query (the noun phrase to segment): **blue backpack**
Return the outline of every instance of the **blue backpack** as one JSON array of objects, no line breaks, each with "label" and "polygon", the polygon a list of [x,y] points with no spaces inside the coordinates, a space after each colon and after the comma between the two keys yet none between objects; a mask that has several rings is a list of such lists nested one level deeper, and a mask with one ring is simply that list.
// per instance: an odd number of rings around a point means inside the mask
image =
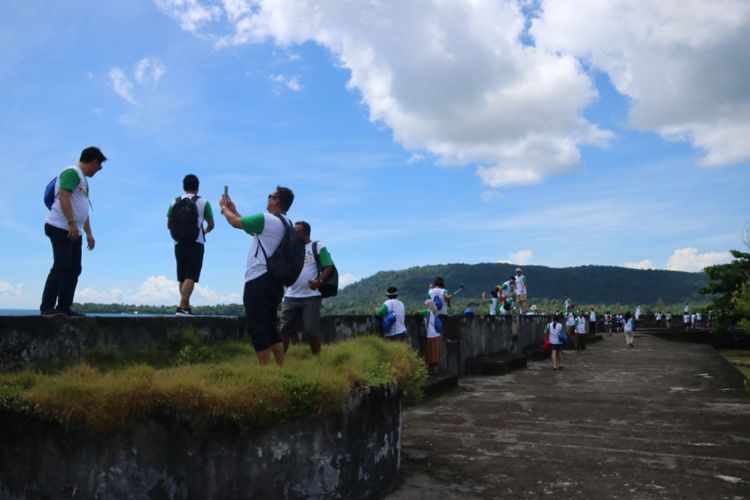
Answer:
[{"label": "blue backpack", "polygon": [[55,194],[55,189],[57,178],[58,177],[54,177],[46,186],[44,192],[44,203],[48,210],[51,210],[52,206],[54,203],[56,197]]},{"label": "blue backpack", "polygon": [[384,334],[388,334],[392,328],[396,321],[396,316],[395,311],[389,310],[387,314],[382,318],[381,322],[381,326]]},{"label": "blue backpack", "polygon": [[441,295],[435,295],[432,300],[436,307],[439,312],[443,307],[443,303]]},{"label": "blue backpack", "polygon": [[436,333],[441,334],[443,329],[443,323],[439,316],[438,315],[434,315],[434,320],[433,325],[436,332]]}]

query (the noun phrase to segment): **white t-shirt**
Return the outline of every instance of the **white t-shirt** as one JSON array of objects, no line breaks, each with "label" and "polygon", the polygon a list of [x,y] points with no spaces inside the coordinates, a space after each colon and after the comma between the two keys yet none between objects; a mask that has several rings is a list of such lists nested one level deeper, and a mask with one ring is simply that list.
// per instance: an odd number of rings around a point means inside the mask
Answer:
[{"label": "white t-shirt", "polygon": [[498,299],[495,297],[490,298],[489,315],[493,315],[491,316],[497,315],[497,307]]},{"label": "white t-shirt", "polygon": [[[70,166],[62,170],[61,174],[69,169],[75,170],[79,177],[79,183],[76,188],[72,191],[71,202],[73,216],[80,231],[83,232],[83,226],[89,216],[89,188],[85,175],[78,166]],[[55,199],[51,208],[45,219],[45,223],[49,224],[57,228],[67,230],[69,229],[67,219],[62,212],[59,195],[60,187],[60,173],[56,179],[55,190]]]},{"label": "white t-shirt", "polygon": [[630,318],[629,320],[624,323],[624,329],[623,327],[624,332],[632,332],[633,330],[633,318]]},{"label": "white t-shirt", "polygon": [[[317,278],[318,274],[317,264],[314,257],[313,250],[313,242],[305,244],[305,259],[303,268],[296,282],[286,289],[284,297],[297,298],[302,298],[320,296],[320,292],[310,288],[309,283]],[[322,242],[318,242],[318,253],[326,246]]]},{"label": "white t-shirt", "polygon": [[[286,228],[282,222],[276,215],[269,213],[262,213],[247,217],[242,217],[243,225],[246,231],[254,236],[249,250],[246,268],[245,281],[248,282],[261,276],[267,272],[266,259],[263,252],[259,246],[259,241],[269,258],[275,251],[283,238]],[[257,222],[257,218],[264,217],[262,232],[258,234],[250,231],[249,228],[256,226],[252,222],[253,218]],[[281,216],[291,225],[291,221],[284,215]]]},{"label": "white t-shirt", "polygon": [[591,311],[589,315],[589,321],[591,322],[595,322],[597,321],[597,317],[595,311]]},{"label": "white t-shirt", "polygon": [[689,311],[689,306],[687,303],[684,307],[684,313],[688,313]]},{"label": "white t-shirt", "polygon": [[429,290],[429,298],[435,303],[435,296],[440,296],[442,303],[442,307],[438,310],[438,314],[448,314],[448,305],[445,296],[447,293],[445,289],[437,287],[435,287]]},{"label": "white t-shirt", "polygon": [[389,310],[394,312],[396,320],[391,329],[385,336],[393,336],[402,334],[406,332],[405,321],[405,308],[403,303],[397,299],[389,299],[384,302],[384,304]]},{"label": "white t-shirt", "polygon": [[573,314],[571,313],[569,313],[567,317],[566,324],[566,325],[570,327],[575,325],[575,318]]},{"label": "white t-shirt", "polygon": [[551,344],[557,345],[561,344],[559,337],[559,335],[562,331],[563,325],[560,323],[550,323],[546,326],[549,333],[549,339]]},{"label": "white t-shirt", "polygon": [[[448,313],[448,305],[445,298],[446,290],[438,287],[435,287],[429,290],[429,299],[434,303],[435,296],[440,296],[442,303],[442,307],[436,313],[443,315]],[[434,325],[435,315],[432,311],[432,308],[429,308],[429,313],[427,319],[427,338],[432,338],[439,337],[441,334],[436,331]]]},{"label": "white t-shirt", "polygon": [[515,290],[517,294],[521,294],[525,295],[527,293],[526,290],[526,280],[525,275],[520,275],[522,276],[516,276],[515,286]]},{"label": "white t-shirt", "polygon": [[577,320],[576,327],[576,333],[581,334],[586,334],[586,321],[584,317],[585,316],[580,316],[575,320]]},{"label": "white t-shirt", "polygon": [[640,306],[636,308],[635,314],[635,318],[636,320],[640,319],[641,314],[642,314]]}]

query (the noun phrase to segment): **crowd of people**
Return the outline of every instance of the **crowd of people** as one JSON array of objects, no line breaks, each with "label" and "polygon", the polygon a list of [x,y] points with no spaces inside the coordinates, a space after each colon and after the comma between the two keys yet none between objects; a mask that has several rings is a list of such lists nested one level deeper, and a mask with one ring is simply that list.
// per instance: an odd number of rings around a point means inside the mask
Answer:
[{"label": "crowd of people", "polygon": [[[329,281],[336,271],[331,254],[323,243],[311,239],[311,225],[302,219],[292,223],[287,214],[294,201],[294,193],[288,187],[278,186],[267,197],[265,211],[242,216],[226,190],[219,200],[220,212],[230,226],[241,230],[252,237],[247,259],[243,300],[248,330],[260,364],[267,364],[272,357],[281,366],[291,337],[301,334],[309,344],[312,354],[319,354],[321,347],[320,316],[323,284]],[[82,151],[77,165],[64,168],[48,187],[50,197],[44,229],[52,244],[53,264],[44,287],[40,308],[41,316],[82,316],[71,308],[78,280],[82,270],[82,234],[86,236],[88,250],[94,250],[95,244],[89,212],[89,179],[101,170],[107,158],[98,147],[88,147]],[[209,201],[199,195],[200,182],[197,176],[188,173],[182,181],[183,192],[172,200],[167,211],[167,227],[173,239],[179,297],[175,316],[193,315],[190,299],[201,274],[205,248],[205,235],[215,229],[213,209]],[[564,367],[561,347],[566,337],[574,339],[577,352],[585,351],[587,335],[596,333],[600,322],[605,333],[623,332],[628,346],[634,348],[633,334],[643,313],[639,304],[633,316],[628,312],[612,314],[609,310],[600,318],[594,308],[577,308],[566,292],[562,311],[557,309],[546,329],[552,352],[553,369]],[[454,294],[448,292],[443,277],[436,277],[428,287],[423,309],[417,312],[424,320],[426,362],[431,374],[437,374],[441,363],[441,340],[443,317],[448,314]],[[537,313],[528,307],[527,279],[520,267],[513,274],[482,297],[490,316]],[[400,342],[408,338],[405,306],[398,298],[398,287],[392,285],[385,291],[386,301],[376,304],[374,314],[381,319],[383,337]],[[284,255],[290,240],[288,234],[296,234],[304,248],[304,257],[291,279],[279,279],[277,255]],[[705,320],[699,312],[690,313],[689,304],[684,304],[683,325],[685,329],[701,328],[711,323],[711,312]],[[672,313],[655,313],[656,322],[671,328]]]}]

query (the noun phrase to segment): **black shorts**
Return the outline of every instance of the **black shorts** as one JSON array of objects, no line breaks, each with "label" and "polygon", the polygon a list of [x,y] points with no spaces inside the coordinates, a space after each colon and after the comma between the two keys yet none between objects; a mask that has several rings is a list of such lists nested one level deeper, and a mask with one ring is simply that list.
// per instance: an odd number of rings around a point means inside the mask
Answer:
[{"label": "black shorts", "polygon": [[190,279],[197,283],[200,277],[204,254],[204,244],[195,242],[190,243],[177,243],[175,246],[175,255],[177,266],[177,279],[180,283],[186,279]]},{"label": "black shorts", "polygon": [[247,330],[251,337],[256,352],[265,350],[282,341],[279,331],[277,310],[284,293],[283,285],[271,278],[268,272],[261,276],[245,283],[243,301],[246,314]]}]

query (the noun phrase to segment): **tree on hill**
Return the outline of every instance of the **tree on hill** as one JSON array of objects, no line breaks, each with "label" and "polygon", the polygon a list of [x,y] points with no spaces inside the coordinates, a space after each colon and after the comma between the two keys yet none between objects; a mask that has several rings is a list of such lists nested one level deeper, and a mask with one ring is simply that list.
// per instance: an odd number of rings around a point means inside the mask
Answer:
[{"label": "tree on hill", "polygon": [[710,266],[703,269],[709,279],[708,283],[701,289],[701,293],[713,296],[711,306],[715,319],[713,327],[719,331],[738,324],[744,319],[746,325],[749,312],[744,303],[748,300],[750,277],[750,253],[743,252],[736,250],[729,250],[734,259],[729,263]]}]

